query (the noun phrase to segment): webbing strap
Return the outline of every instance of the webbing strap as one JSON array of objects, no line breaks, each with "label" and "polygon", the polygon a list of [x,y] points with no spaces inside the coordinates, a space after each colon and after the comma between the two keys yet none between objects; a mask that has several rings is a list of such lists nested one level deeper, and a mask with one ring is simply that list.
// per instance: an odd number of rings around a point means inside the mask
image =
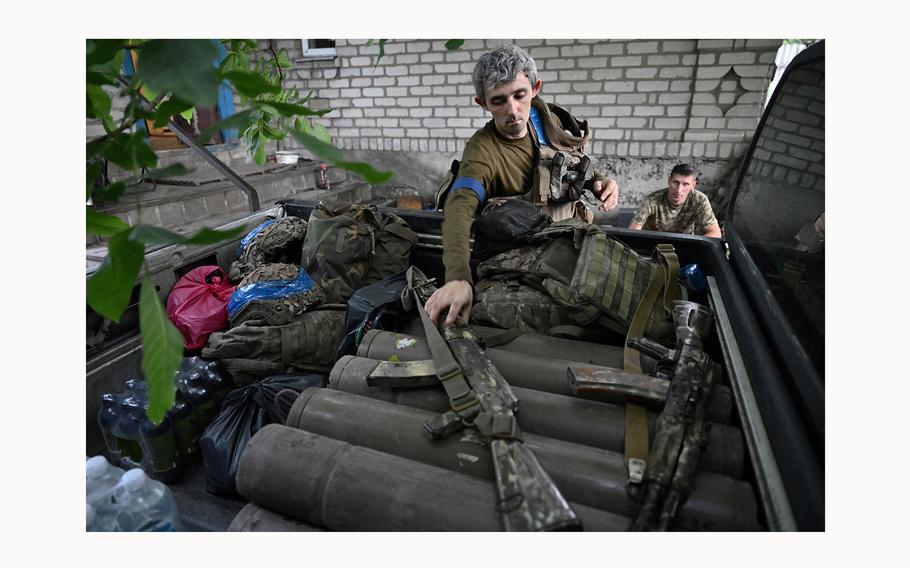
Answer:
[{"label": "webbing strap", "polygon": [[624,460],[628,469],[630,482],[637,483],[642,481],[648,455],[648,432],[647,413],[644,407],[638,404],[626,403]]},{"label": "webbing strap", "polygon": [[[672,306],[672,301],[676,299],[676,287],[675,279],[678,275],[679,263],[673,246],[668,244],[658,244],[652,254],[653,263],[651,277],[647,288],[637,308],[627,333],[624,349],[624,370],[631,372],[641,373],[640,352],[628,346],[628,340],[633,337],[642,336],[646,326],[662,288],[669,288],[671,291],[665,291],[663,308],[669,310]],[[668,298],[671,303],[667,305]],[[675,280],[670,280],[671,276]]]},{"label": "webbing strap", "polygon": [[280,326],[281,360],[282,368],[286,369],[291,365],[292,346],[295,339],[292,326]]},{"label": "webbing strap", "polygon": [[451,408],[462,418],[472,419],[479,411],[479,399],[474,391],[470,387],[461,368],[455,359],[443,337],[426,312],[415,289],[411,288],[411,291],[424,328],[428,346],[431,352],[437,375],[445,390],[449,399]]}]

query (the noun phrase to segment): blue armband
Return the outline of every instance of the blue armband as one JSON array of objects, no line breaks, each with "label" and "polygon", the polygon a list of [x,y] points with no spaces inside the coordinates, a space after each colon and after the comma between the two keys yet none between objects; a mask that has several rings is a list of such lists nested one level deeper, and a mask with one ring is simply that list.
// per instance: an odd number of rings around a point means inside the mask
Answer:
[{"label": "blue armband", "polygon": [[451,188],[452,191],[462,188],[468,188],[475,192],[479,199],[481,204],[483,204],[486,198],[485,194],[485,190],[481,182],[477,179],[465,177],[459,177],[454,182]]}]

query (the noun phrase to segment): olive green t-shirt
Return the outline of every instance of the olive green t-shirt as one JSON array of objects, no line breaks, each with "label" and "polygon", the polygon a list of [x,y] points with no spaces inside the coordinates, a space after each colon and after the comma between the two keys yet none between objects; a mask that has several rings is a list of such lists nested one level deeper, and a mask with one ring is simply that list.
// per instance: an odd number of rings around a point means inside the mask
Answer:
[{"label": "olive green t-shirt", "polygon": [[[465,146],[457,178],[470,178],[478,181],[483,188],[485,199],[521,195],[531,188],[533,173],[534,147],[529,133],[519,140],[506,139],[497,132],[492,120],[470,138]],[[444,245],[443,258],[447,282],[460,279],[472,282],[469,262],[470,254],[468,237],[481,199],[473,189],[460,188],[450,192],[444,207],[445,215],[442,227]]]}]

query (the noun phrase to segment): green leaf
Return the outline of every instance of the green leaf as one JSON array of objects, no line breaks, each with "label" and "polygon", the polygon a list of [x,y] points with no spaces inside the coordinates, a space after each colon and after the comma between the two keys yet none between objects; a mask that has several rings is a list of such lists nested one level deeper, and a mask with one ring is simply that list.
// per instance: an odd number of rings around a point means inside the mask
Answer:
[{"label": "green leaf", "polygon": [[264,165],[267,157],[266,152],[266,144],[261,134],[258,132],[253,135],[253,149],[254,147],[253,155],[254,161],[260,166]]},{"label": "green leaf", "polygon": [[374,68],[380,60],[384,55],[384,48],[387,38],[378,40],[379,51],[377,56],[374,62]]},{"label": "green leaf", "polygon": [[262,134],[267,138],[274,140],[283,140],[286,135],[281,132],[273,127],[267,124],[263,124],[261,130]]},{"label": "green leaf", "polygon": [[157,163],[157,157],[148,144],[144,132],[138,131],[129,135],[122,133],[109,140],[101,150],[101,154],[110,161],[126,170],[133,170],[143,167],[154,167]]},{"label": "green leaf", "polygon": [[[150,170],[144,177],[150,179],[161,180],[179,177],[190,173],[195,170],[188,168],[181,163],[177,163],[163,168],[155,169]],[[137,180],[130,183],[136,183],[141,180],[135,179]]]},{"label": "green leaf", "polygon": [[101,178],[103,171],[102,163],[97,160],[91,159],[87,161],[86,176],[86,200],[92,195],[96,180]]},{"label": "green leaf", "polygon": [[98,199],[105,201],[112,202],[117,202],[126,189],[128,185],[125,181],[121,180],[121,181],[116,182],[109,185],[104,188],[94,188],[92,195]]},{"label": "green leaf", "polygon": [[378,184],[389,180],[394,176],[393,172],[381,171],[366,163],[345,161],[340,150],[334,146],[304,132],[292,129],[291,134],[319,160],[331,163],[336,166],[355,173],[369,183]]},{"label": "green leaf", "polygon": [[112,236],[108,243],[108,255],[100,267],[88,280],[86,286],[88,304],[99,314],[113,321],[118,322],[129,301],[131,293],[143,260],[144,248],[142,244],[129,239],[129,231],[122,231]]},{"label": "green leaf", "polygon": [[278,63],[279,67],[284,69],[291,68],[292,65],[284,50],[281,50],[278,54]]},{"label": "green leaf", "polygon": [[191,123],[193,118],[194,111],[194,107],[185,110],[179,113],[181,117],[182,117],[189,123]]},{"label": "green leaf", "polygon": [[331,143],[331,135],[327,129],[323,125],[319,123],[314,123],[312,132],[315,137],[321,141],[327,143]]},{"label": "green leaf", "polygon": [[305,106],[298,104],[286,103],[271,101],[263,101],[258,104],[266,108],[270,107],[276,111],[276,113],[285,116],[323,116],[331,112],[333,109],[316,110],[312,110]]},{"label": "green leaf", "polygon": [[124,49],[126,45],[126,41],[122,39],[86,39],[86,66],[98,65],[108,63]]},{"label": "green leaf", "polygon": [[229,80],[240,93],[249,98],[254,98],[262,94],[276,94],[282,91],[281,86],[271,83],[262,75],[240,71],[231,71],[223,74],[223,78]]},{"label": "green leaf", "polygon": [[129,225],[121,219],[113,215],[99,213],[90,207],[86,207],[86,234],[108,237],[130,229]]},{"label": "green leaf", "polygon": [[360,162],[352,162],[341,161],[333,164],[358,175],[370,184],[377,184],[384,183],[396,175],[392,172],[378,170],[369,164]]},{"label": "green leaf", "polygon": [[187,236],[159,227],[141,224],[132,229],[130,238],[148,245],[161,244],[184,244],[201,245],[212,244],[237,237],[244,232],[244,226],[222,231],[208,228],[204,228],[191,236]]},{"label": "green leaf", "polygon": [[101,72],[102,71],[87,71],[86,76],[86,84],[98,86],[105,85],[116,85],[118,84],[113,74]]},{"label": "green leaf", "polygon": [[205,39],[180,40],[170,39],[168,40],[153,40],[143,45],[140,52],[137,76],[141,78],[149,88],[160,91],[169,91],[179,98],[200,107],[213,107],[217,100],[217,90],[220,81],[216,75],[213,65],[218,55],[217,47]]},{"label": "green leaf", "polygon": [[448,50],[456,50],[460,48],[466,41],[462,39],[454,39],[448,40],[445,44],[445,48]]},{"label": "green leaf", "polygon": [[87,97],[86,118],[102,118],[107,117],[110,121],[111,103],[110,96],[99,86],[95,85],[87,85],[86,90]]},{"label": "green leaf", "polygon": [[175,387],[174,376],[182,361],[183,355],[183,340],[181,334],[169,320],[152,281],[146,274],[143,278],[140,294],[139,311],[142,346],[142,369],[148,385],[148,406],[146,414],[153,423],[157,424],[162,421],[167,411],[173,407],[175,396]]},{"label": "green leaf", "polygon": [[197,143],[204,144],[209,141],[214,134],[221,130],[235,128],[244,130],[248,127],[253,115],[256,111],[253,109],[249,109],[237,113],[231,116],[221,120],[207,127],[196,139]]},{"label": "green leaf", "polygon": [[156,110],[153,121],[157,127],[165,126],[172,117],[188,109],[192,109],[193,105],[175,97],[171,97],[159,105]]}]

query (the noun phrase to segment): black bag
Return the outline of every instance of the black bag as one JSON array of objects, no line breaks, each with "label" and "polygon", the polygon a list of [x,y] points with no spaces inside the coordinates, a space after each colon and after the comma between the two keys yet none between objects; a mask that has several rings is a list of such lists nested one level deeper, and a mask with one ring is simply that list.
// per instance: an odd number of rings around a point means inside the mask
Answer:
[{"label": "black bag", "polygon": [[484,261],[500,253],[529,244],[531,237],[549,225],[553,220],[539,207],[522,198],[493,198],[488,200],[474,224],[474,234],[473,257],[480,261]]},{"label": "black bag", "polygon": [[410,313],[401,306],[401,293],[407,285],[406,276],[407,271],[403,270],[376,283],[359,289],[349,298],[343,336],[336,353],[336,361],[346,355],[354,355],[364,334],[371,329],[379,329],[391,331],[400,331],[401,327],[411,318]]},{"label": "black bag", "polygon": [[323,375],[309,374],[271,376],[250,385],[233,390],[225,399],[220,413],[205,430],[200,440],[206,483],[206,490],[215,495],[236,494],[235,475],[245,445],[256,432],[267,424],[283,422],[280,418],[283,414],[276,406],[276,395],[287,388],[299,392],[308,388],[325,386],[327,378]]}]

